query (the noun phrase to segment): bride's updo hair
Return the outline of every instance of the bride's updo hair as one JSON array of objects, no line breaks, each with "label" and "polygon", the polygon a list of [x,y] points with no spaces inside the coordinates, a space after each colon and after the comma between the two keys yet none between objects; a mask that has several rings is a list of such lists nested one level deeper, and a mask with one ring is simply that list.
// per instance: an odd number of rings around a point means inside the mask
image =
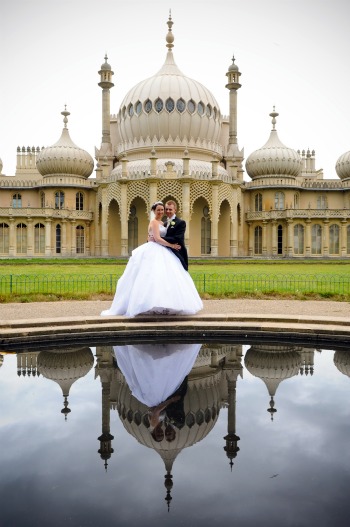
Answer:
[{"label": "bride's updo hair", "polygon": [[151,208],[152,211],[155,211],[157,206],[160,205],[164,207],[164,205],[162,201],[158,201],[154,203]]}]

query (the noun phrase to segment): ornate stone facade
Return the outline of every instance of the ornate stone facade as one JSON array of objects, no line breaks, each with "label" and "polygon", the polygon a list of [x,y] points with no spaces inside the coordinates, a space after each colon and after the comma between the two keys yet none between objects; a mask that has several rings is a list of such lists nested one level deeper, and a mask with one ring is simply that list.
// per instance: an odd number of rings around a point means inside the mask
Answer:
[{"label": "ornate stone facade", "polygon": [[203,85],[184,75],[176,65],[173,54],[174,40],[170,15],[166,40],[167,53],[165,63],[157,74],[139,83],[126,94],[116,115],[110,113],[110,91],[113,87],[113,72],[106,58],[99,71],[102,94],[102,139],[100,147],[95,149],[96,169],[93,178],[94,161],[90,155],[72,142],[67,127],[69,112],[64,109],[64,127],[60,140],[48,148],[18,147],[16,176],[4,176],[0,160],[0,257],[44,257],[128,256],[132,249],[146,240],[150,208],[155,201],[173,199],[178,205],[178,215],[187,222],[186,241],[190,256],[227,257],[350,257],[350,153],[346,152],[337,161],[336,170],[340,180],[324,179],[322,170],[315,169],[315,151],[296,151],[283,145],[277,134],[275,109],[271,114],[273,127],[266,145],[247,156],[245,168],[252,181],[244,181],[244,151],[239,149],[237,139],[237,97],[241,74],[234,58],[226,73],[229,96],[229,117],[223,116],[215,97]]}]

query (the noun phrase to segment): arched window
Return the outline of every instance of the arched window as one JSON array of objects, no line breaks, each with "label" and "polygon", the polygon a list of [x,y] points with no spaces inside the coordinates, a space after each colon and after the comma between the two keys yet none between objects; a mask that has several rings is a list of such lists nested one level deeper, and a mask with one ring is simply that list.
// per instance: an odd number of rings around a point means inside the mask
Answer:
[{"label": "arched window", "polygon": [[134,205],[130,207],[130,212],[128,222],[128,250],[129,254],[137,247],[138,243],[138,225],[137,210],[135,206]]},{"label": "arched window", "polygon": [[329,254],[339,254],[339,226],[336,224],[331,224],[329,230]]},{"label": "arched window", "polygon": [[285,196],[283,192],[276,192],[275,195],[275,209],[277,210],[281,210],[285,208]]},{"label": "arched window", "polygon": [[41,208],[45,208],[45,194],[46,193],[42,192],[40,194],[40,206]]},{"label": "arched window", "polygon": [[79,254],[84,254],[85,250],[85,234],[84,227],[80,225],[79,224],[76,228],[76,253]]},{"label": "arched window", "polygon": [[5,223],[0,223],[0,253],[3,254],[8,254],[9,252],[9,225]]},{"label": "arched window", "polygon": [[296,224],[294,227],[294,254],[300,255],[299,254],[304,254],[304,226],[301,224]]},{"label": "arched window", "polygon": [[55,237],[56,253],[59,254],[61,253],[61,225],[59,224],[56,225],[55,235],[56,235]]},{"label": "arched window", "polygon": [[261,226],[257,226],[254,230],[254,253],[257,255],[261,255],[262,253],[262,228]]},{"label": "arched window", "polygon": [[17,237],[16,235],[17,241],[16,248],[17,254],[26,254],[27,252],[27,226],[23,223],[19,223],[17,226]]},{"label": "arched window", "polygon": [[317,224],[313,224],[315,225],[312,225],[311,234],[312,239],[311,244],[311,253],[317,255],[321,255],[322,253],[322,229],[321,225]]},{"label": "arched window", "polygon": [[41,254],[45,252],[45,227],[43,224],[39,223],[35,225],[34,230],[34,252],[37,254]]},{"label": "arched window", "polygon": [[211,220],[209,214],[209,209],[206,205],[203,209],[203,215],[201,221],[201,254],[210,254],[211,252]]},{"label": "arched window", "polygon": [[60,191],[57,191],[55,194],[55,209],[63,209],[64,207],[64,192]]},{"label": "arched window", "polygon": [[262,211],[262,195],[261,193],[257,193],[255,196],[255,211]]},{"label": "arched window", "polygon": [[76,192],[76,210],[84,210],[84,196],[82,192],[78,192],[77,194]]},{"label": "arched window", "polygon": [[22,198],[21,194],[17,193],[12,196],[12,207],[15,208],[22,208]]}]

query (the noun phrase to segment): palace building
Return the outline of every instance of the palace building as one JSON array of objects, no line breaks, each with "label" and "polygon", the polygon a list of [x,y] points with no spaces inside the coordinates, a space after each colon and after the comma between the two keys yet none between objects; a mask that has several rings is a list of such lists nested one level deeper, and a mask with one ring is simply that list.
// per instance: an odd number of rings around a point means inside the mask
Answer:
[{"label": "palace building", "polygon": [[[335,164],[339,179],[324,179],[323,171],[316,168],[314,151],[307,150],[297,151],[284,145],[277,135],[277,111],[271,111],[272,129],[266,144],[248,155],[244,164],[244,151],[238,147],[237,114],[241,72],[233,59],[226,73],[230,115],[224,117],[214,96],[206,87],[182,73],[174,59],[173,21],[169,15],[166,39],[167,52],[164,64],[156,74],[140,82],[126,94],[117,113],[110,113],[110,91],[113,87],[113,71],[106,58],[99,71],[99,86],[102,91],[102,140],[93,157],[72,141],[67,126],[69,113],[66,108],[62,111],[64,125],[61,136],[55,144],[46,148],[18,147],[16,172],[14,176],[4,175],[0,159],[0,257],[127,257],[134,248],[146,240],[150,208],[155,201],[172,199],[177,203],[178,215],[187,222],[186,242],[190,257],[350,257],[350,152],[344,153]],[[244,181],[244,171],[252,180]]]}]

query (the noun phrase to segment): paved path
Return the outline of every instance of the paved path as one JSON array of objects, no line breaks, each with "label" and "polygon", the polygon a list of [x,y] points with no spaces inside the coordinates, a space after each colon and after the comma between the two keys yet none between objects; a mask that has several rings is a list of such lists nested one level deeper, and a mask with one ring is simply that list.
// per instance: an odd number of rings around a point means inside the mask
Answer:
[{"label": "paved path", "polygon": [[[285,315],[293,315],[338,318],[350,317],[350,302],[314,301],[282,300],[230,299],[221,300],[204,300],[204,308],[200,315],[225,315],[229,314],[238,315],[242,314]],[[20,303],[0,304],[0,322],[11,322],[17,320],[43,319],[54,318],[83,317],[98,316],[102,310],[107,309],[112,301],[65,301],[30,303]]]},{"label": "paved path", "polygon": [[50,343],[55,346],[86,340],[103,339],[158,339],[229,338],[240,336],[250,337],[262,342],[274,339],[285,342],[313,343],[317,346],[320,341],[348,348],[350,344],[350,303],[345,302],[238,299],[236,300],[205,300],[203,311],[194,316],[139,316],[134,318],[120,317],[100,317],[101,311],[109,307],[111,301],[71,301],[19,304],[0,304],[0,349],[15,349],[19,346],[26,348]]}]

